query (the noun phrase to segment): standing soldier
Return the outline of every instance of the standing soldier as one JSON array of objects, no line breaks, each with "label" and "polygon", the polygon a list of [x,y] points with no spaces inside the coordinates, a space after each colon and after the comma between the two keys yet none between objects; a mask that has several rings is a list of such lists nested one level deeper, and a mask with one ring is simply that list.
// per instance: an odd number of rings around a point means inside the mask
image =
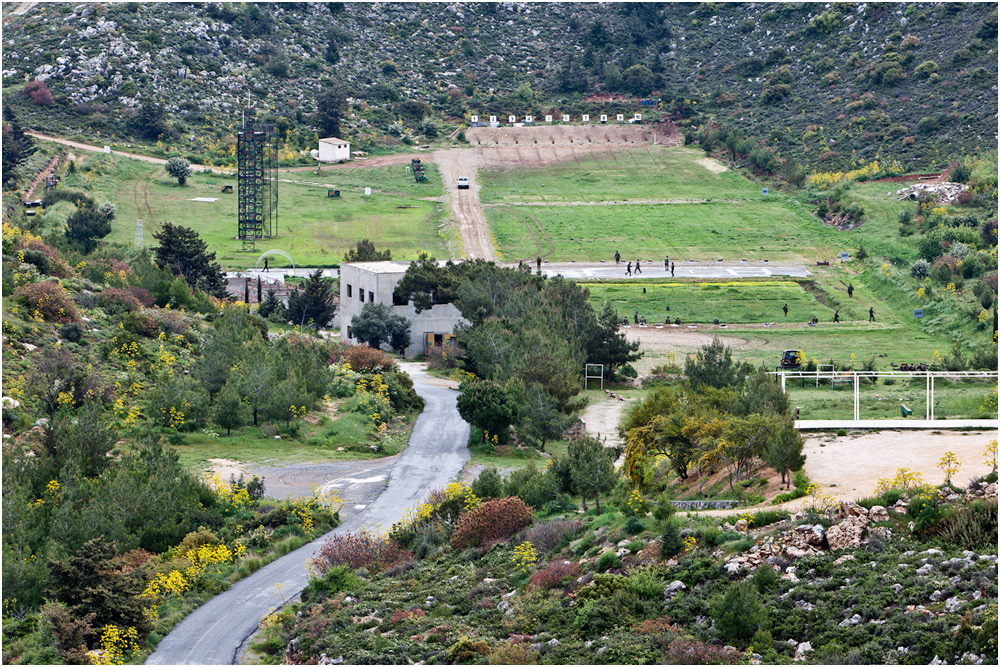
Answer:
[{"label": "standing soldier", "polygon": [[782,309],[784,313],[784,316],[787,317],[788,309],[787,303],[785,303]]},{"label": "standing soldier", "polygon": [[875,318],[874,314],[873,307],[869,307],[869,322],[875,322]]},{"label": "standing soldier", "polygon": [[672,262],[670,266],[671,277],[674,277],[675,266],[676,265]]},{"label": "standing soldier", "polygon": [[849,283],[848,290],[848,292],[849,298],[853,298],[854,289],[852,283]]},{"label": "standing soldier", "polygon": [[539,255],[536,259],[536,264],[539,275],[541,274],[541,259]]},{"label": "standing soldier", "polygon": [[664,264],[665,270],[665,272],[669,270],[670,267],[669,262],[669,256],[665,256]]},{"label": "standing soldier", "polygon": [[615,256],[614,255],[616,264],[619,264],[621,256],[619,252],[616,249]]}]

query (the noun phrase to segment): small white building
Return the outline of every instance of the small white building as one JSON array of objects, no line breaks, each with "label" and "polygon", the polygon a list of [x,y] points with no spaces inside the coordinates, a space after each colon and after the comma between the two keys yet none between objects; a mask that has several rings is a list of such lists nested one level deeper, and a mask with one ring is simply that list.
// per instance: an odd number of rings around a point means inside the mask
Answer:
[{"label": "small white building", "polygon": [[350,144],[348,141],[335,137],[319,138],[318,161],[323,162],[332,163],[350,159],[351,155]]},{"label": "small white building", "polygon": [[340,304],[339,308],[341,340],[353,344],[360,343],[351,332],[351,320],[360,313],[366,303],[384,303],[392,307],[394,313],[406,317],[411,323],[411,344],[405,351],[406,356],[413,357],[427,352],[429,348],[443,345],[452,338],[455,325],[468,322],[453,304],[438,304],[427,310],[417,313],[412,301],[406,304],[397,304],[394,300],[393,293],[396,286],[402,279],[410,263],[390,261],[343,263],[340,268]]}]

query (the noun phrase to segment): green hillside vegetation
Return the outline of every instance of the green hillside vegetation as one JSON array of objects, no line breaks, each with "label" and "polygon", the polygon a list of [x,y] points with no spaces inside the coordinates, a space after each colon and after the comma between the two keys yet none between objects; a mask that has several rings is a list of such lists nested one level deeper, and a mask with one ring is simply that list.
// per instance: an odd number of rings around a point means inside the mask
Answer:
[{"label": "green hillside vegetation", "polygon": [[[996,134],[997,16],[991,3],[909,3],[898,8],[882,3],[841,3],[827,8],[813,3],[708,3],[562,4],[537,11],[511,4],[483,3],[467,6],[391,3],[232,4],[227,3],[78,5],[41,3],[23,16],[6,15],[7,51],[3,95],[30,127],[63,135],[145,144],[152,151],[170,150],[224,164],[233,162],[232,140],[246,92],[231,72],[246,73],[263,118],[276,123],[284,143],[280,157],[287,164],[304,159],[319,135],[342,134],[364,151],[438,141],[474,114],[614,113],[642,111],[647,119],[668,115],[681,124],[691,141],[719,144],[705,129],[741,130],[755,149],[791,159],[809,171],[849,168],[880,153],[896,157],[910,171],[939,169]],[[348,102],[334,127],[314,114],[324,89]],[[662,108],[638,107],[638,98],[661,98]],[[165,113],[148,113],[161,104]]]},{"label": "green hillside vegetation", "polygon": [[[903,654],[922,664],[937,656],[985,655],[983,662],[995,659],[994,551],[996,506],[993,499],[950,503],[934,502],[935,487],[890,485],[885,492],[863,501],[864,507],[887,506],[900,497],[924,503],[902,514],[890,511],[857,546],[812,549],[797,558],[782,553],[756,565],[772,547],[782,548],[794,533],[831,529],[844,519],[818,496],[800,515],[781,510],[746,512],[739,516],[694,518],[675,513],[668,493],[657,498],[621,483],[599,509],[577,512],[579,496],[563,495],[544,504],[575,464],[561,456],[546,471],[520,470],[504,478],[485,472],[469,488],[455,484],[420,505],[420,518],[397,523],[387,535],[333,536],[317,554],[317,573],[298,602],[273,615],[251,647],[253,660],[269,664],[343,659],[346,664],[378,660],[505,664],[742,664],[751,658],[765,664],[883,663]],[[952,602],[926,600],[933,590],[947,593]],[[928,609],[916,623],[911,608],[919,603]],[[750,493],[760,479],[750,476],[740,486]],[[941,586],[945,576],[961,570],[954,585]],[[656,471],[657,482],[666,475],[666,464]]]}]

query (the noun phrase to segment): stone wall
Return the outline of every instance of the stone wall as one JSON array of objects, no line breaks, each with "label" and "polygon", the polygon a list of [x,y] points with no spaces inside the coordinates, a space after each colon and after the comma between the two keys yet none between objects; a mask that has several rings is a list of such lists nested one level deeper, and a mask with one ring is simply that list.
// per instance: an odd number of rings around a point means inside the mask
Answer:
[{"label": "stone wall", "polygon": [[706,500],[702,501],[670,501],[678,509],[684,510],[721,509],[728,509],[739,505],[740,501],[736,500]]}]

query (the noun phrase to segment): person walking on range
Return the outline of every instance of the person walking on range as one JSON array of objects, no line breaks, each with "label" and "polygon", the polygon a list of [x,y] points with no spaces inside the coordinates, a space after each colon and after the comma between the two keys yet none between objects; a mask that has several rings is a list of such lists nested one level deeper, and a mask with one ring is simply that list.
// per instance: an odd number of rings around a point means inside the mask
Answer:
[{"label": "person walking on range", "polygon": [[541,273],[541,259],[539,255],[536,259],[536,264],[539,276]]},{"label": "person walking on range", "polygon": [[616,264],[619,264],[620,262],[621,256],[619,252],[617,250],[614,255]]},{"label": "person walking on range", "polygon": [[839,321],[839,310],[836,310],[835,313],[833,321],[834,323],[838,323]]},{"label": "person walking on range", "polygon": [[847,289],[849,297],[849,298],[853,298],[854,289],[852,283],[849,283],[848,290]]},{"label": "person walking on range", "polygon": [[675,265],[672,261],[670,268],[671,277],[674,277]]},{"label": "person walking on range", "polygon": [[268,263],[268,258],[265,257],[264,262],[264,272],[269,272]]},{"label": "person walking on range", "polygon": [[875,322],[875,317],[873,307],[869,307],[869,322]]},{"label": "person walking on range", "polygon": [[635,265],[636,265],[635,272],[637,274],[641,273],[640,262],[639,260],[636,260]]},{"label": "person walking on range", "polygon": [[631,261],[629,261],[627,265],[626,271],[626,275],[629,276],[631,276]]},{"label": "person walking on range", "polygon": [[784,313],[784,316],[787,317],[788,312],[788,308],[787,303],[785,303],[782,309]]}]

